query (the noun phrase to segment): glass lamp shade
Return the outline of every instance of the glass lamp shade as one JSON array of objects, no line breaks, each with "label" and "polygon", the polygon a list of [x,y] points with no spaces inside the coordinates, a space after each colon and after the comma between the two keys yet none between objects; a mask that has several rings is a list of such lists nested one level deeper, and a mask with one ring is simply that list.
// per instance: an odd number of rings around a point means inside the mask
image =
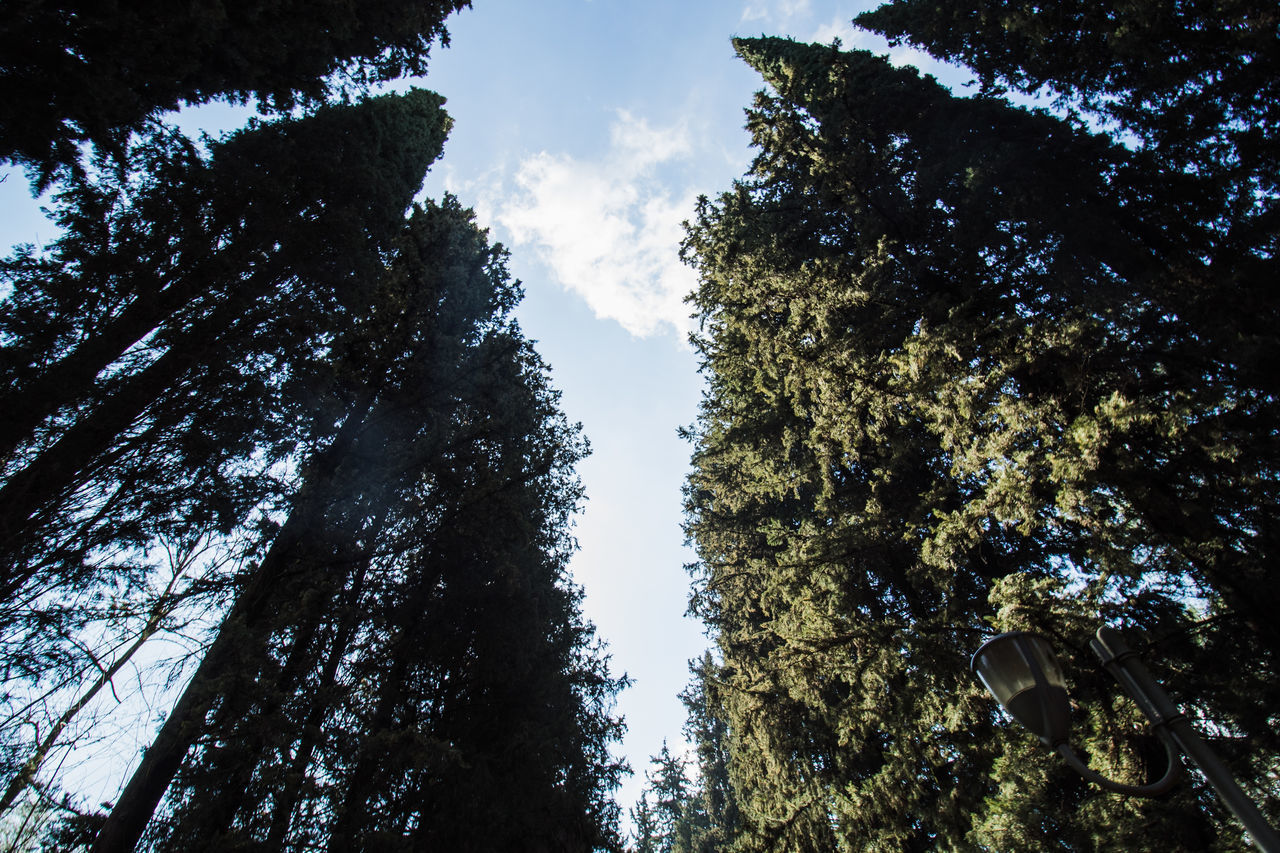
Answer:
[{"label": "glass lamp shade", "polygon": [[1054,746],[1067,740],[1070,722],[1070,710],[1064,676],[1052,647],[1044,637],[1030,632],[1021,631],[1001,634],[985,642],[973,656],[971,667],[998,702],[1020,723],[1029,729],[1048,745]]}]

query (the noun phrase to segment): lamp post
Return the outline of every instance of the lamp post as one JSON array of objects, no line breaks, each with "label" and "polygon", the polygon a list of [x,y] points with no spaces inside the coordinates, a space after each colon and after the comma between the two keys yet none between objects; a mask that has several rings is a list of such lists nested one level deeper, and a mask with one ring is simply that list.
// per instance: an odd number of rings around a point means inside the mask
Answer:
[{"label": "lamp post", "polygon": [[1089,646],[1150,720],[1168,755],[1168,770],[1158,782],[1145,785],[1129,785],[1109,780],[1089,768],[1069,745],[1070,710],[1065,680],[1053,649],[1045,637],[1025,631],[1002,634],[985,642],[973,656],[971,667],[999,703],[1018,721],[1035,733],[1044,744],[1054,749],[1087,779],[1110,790],[1130,795],[1155,796],[1170,790],[1180,778],[1179,748],[1199,767],[1220,799],[1242,824],[1256,845],[1267,853],[1280,853],[1280,839],[1257,808],[1239,787],[1227,766],[1214,754],[1115,629],[1103,625]]}]

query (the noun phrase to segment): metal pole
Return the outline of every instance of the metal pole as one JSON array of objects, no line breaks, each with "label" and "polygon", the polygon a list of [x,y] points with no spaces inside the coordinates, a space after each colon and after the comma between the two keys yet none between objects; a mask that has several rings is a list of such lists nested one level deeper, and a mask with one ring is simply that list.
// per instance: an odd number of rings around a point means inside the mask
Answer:
[{"label": "metal pole", "polygon": [[1103,625],[1090,645],[1103,664],[1116,678],[1157,728],[1163,727],[1187,756],[1198,766],[1219,798],[1237,818],[1257,846],[1266,853],[1280,853],[1280,838],[1254,803],[1239,786],[1229,769],[1208,746],[1150,673],[1137,655],[1124,641],[1118,630]]}]

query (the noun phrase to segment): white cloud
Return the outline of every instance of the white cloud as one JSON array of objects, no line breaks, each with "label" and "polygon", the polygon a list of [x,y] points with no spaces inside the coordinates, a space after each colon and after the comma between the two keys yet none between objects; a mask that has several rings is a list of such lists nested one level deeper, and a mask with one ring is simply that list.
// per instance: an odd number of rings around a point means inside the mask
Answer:
[{"label": "white cloud", "polygon": [[576,159],[565,154],[539,153],[522,160],[514,176],[515,190],[493,204],[493,220],[509,233],[513,246],[528,246],[566,288],[584,298],[598,318],[615,320],[632,334],[643,337],[670,327],[682,333],[692,327],[683,298],[695,286],[694,272],[680,263],[677,254],[684,220],[692,216],[694,193],[671,193],[656,177],[657,168],[692,156],[691,137],[683,126],[656,128],[626,112],[618,112],[608,152],[598,160]]},{"label": "white cloud", "polygon": [[806,16],[810,14],[810,0],[753,0],[744,7],[741,17],[740,22],[757,21],[766,21],[776,25],[784,25],[801,16]]}]

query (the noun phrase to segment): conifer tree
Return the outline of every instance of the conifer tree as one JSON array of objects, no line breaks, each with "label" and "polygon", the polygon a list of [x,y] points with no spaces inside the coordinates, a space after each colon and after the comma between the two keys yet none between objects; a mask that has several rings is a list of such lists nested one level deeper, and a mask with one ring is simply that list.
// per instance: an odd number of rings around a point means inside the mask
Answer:
[{"label": "conifer tree", "polygon": [[409,4],[387,3],[292,2],[288,0],[252,3],[128,0],[107,5],[80,0],[57,2],[23,2],[8,10],[0,24],[0,54],[7,58],[0,73],[0,159],[24,160],[48,175],[57,164],[77,161],[77,144],[88,141],[116,154],[126,147],[130,133],[143,130],[146,121],[184,104],[201,104],[220,98],[255,103],[264,112],[287,113],[297,106],[317,103],[344,89],[364,91],[371,84],[425,73],[429,49],[435,40],[448,40],[443,21],[451,12],[470,6],[468,0],[433,0]]},{"label": "conifer tree", "polygon": [[[21,683],[39,693],[94,660],[95,619],[146,590],[153,567],[145,554],[159,542],[181,542],[207,535],[246,539],[256,514],[287,498],[295,484],[277,468],[306,445],[331,440],[347,400],[322,400],[338,330],[369,301],[368,285],[403,226],[405,211],[441,146],[449,124],[436,94],[417,92],[320,109],[309,117],[252,128],[213,145],[207,159],[180,137],[161,131],[137,145],[128,175],[70,179],[60,205],[64,235],[44,256],[22,249],[4,267],[11,290],[0,311],[5,337],[0,369],[6,378],[3,479],[0,489],[0,618],[5,663],[12,677],[4,701],[22,703]],[[19,736],[18,755],[37,748]],[[21,728],[20,714],[6,725]]]},{"label": "conifer tree", "polygon": [[[867,54],[756,38],[734,45],[775,91],[759,96],[747,124],[760,151],[748,177],[714,203],[703,201],[684,248],[699,270],[700,350],[709,379],[688,491],[689,529],[701,556],[693,608],[714,630],[722,659],[712,696],[727,726],[729,772],[744,824],[734,844],[740,850],[1107,849],[1240,849],[1240,838],[1205,794],[1187,788],[1168,801],[1127,801],[1097,792],[1004,727],[967,669],[967,656],[990,629],[1035,628],[1059,639],[1081,708],[1076,741],[1113,776],[1141,777],[1160,754],[1082,647],[1096,621],[1120,621],[1168,644],[1178,663],[1162,674],[1216,726],[1228,754],[1246,737],[1256,750],[1240,764],[1246,778],[1265,779],[1280,749],[1258,710],[1273,702],[1276,637],[1266,622],[1267,506],[1274,504],[1273,410],[1255,361],[1223,365],[1224,330],[1183,312],[1211,296],[1194,289],[1216,281],[1220,300],[1235,292],[1236,278],[1207,276],[1225,196],[1150,150],[1133,151],[1043,113],[1015,109],[995,98],[955,98],[935,83]],[[1196,683],[1187,677],[1215,654],[1248,647],[1258,668]],[[1162,510],[1200,518],[1186,527]]]},{"label": "conifer tree", "polygon": [[179,780],[163,816],[147,833],[154,849],[225,849],[257,843],[276,849],[502,849],[587,850],[615,845],[616,816],[607,796],[620,771],[606,751],[620,724],[608,715],[619,681],[610,677],[564,575],[568,521],[581,495],[570,468],[586,448],[556,410],[540,363],[507,316],[519,293],[507,277],[501,249],[490,246],[455,200],[416,210],[364,315],[355,315],[335,346],[334,396],[350,401],[340,433],[313,456],[292,511],[243,587],[211,648],[98,837],[96,850],[128,849],[138,838],[174,774]]},{"label": "conifer tree", "polygon": [[[708,698],[714,691],[715,665],[708,652],[692,666],[694,677],[689,689],[680,696],[689,714],[684,733],[697,751],[693,763],[672,754],[665,742],[659,754],[650,758],[650,769],[646,774],[646,786],[631,814],[634,827],[632,839],[634,853],[708,853],[729,849],[741,826],[741,820],[728,772],[728,734],[719,706]],[[693,777],[688,778],[692,763]]]},{"label": "conifer tree", "polygon": [[242,473],[247,456],[275,459],[289,452],[299,391],[306,395],[307,360],[345,311],[361,301],[359,282],[391,242],[430,162],[438,156],[448,124],[435,94],[418,92],[321,110],[315,116],[242,132],[215,146],[211,162],[201,161],[186,141],[162,134],[138,148],[134,187],[75,183],[64,196],[61,219],[68,232],[43,257],[20,251],[5,269],[13,291],[0,317],[7,339],[3,351],[4,405],[16,414],[3,427],[4,482],[0,489],[0,589],[5,600],[94,579],[93,553],[115,542],[145,543],[157,527],[179,518],[229,530],[270,484]]}]

